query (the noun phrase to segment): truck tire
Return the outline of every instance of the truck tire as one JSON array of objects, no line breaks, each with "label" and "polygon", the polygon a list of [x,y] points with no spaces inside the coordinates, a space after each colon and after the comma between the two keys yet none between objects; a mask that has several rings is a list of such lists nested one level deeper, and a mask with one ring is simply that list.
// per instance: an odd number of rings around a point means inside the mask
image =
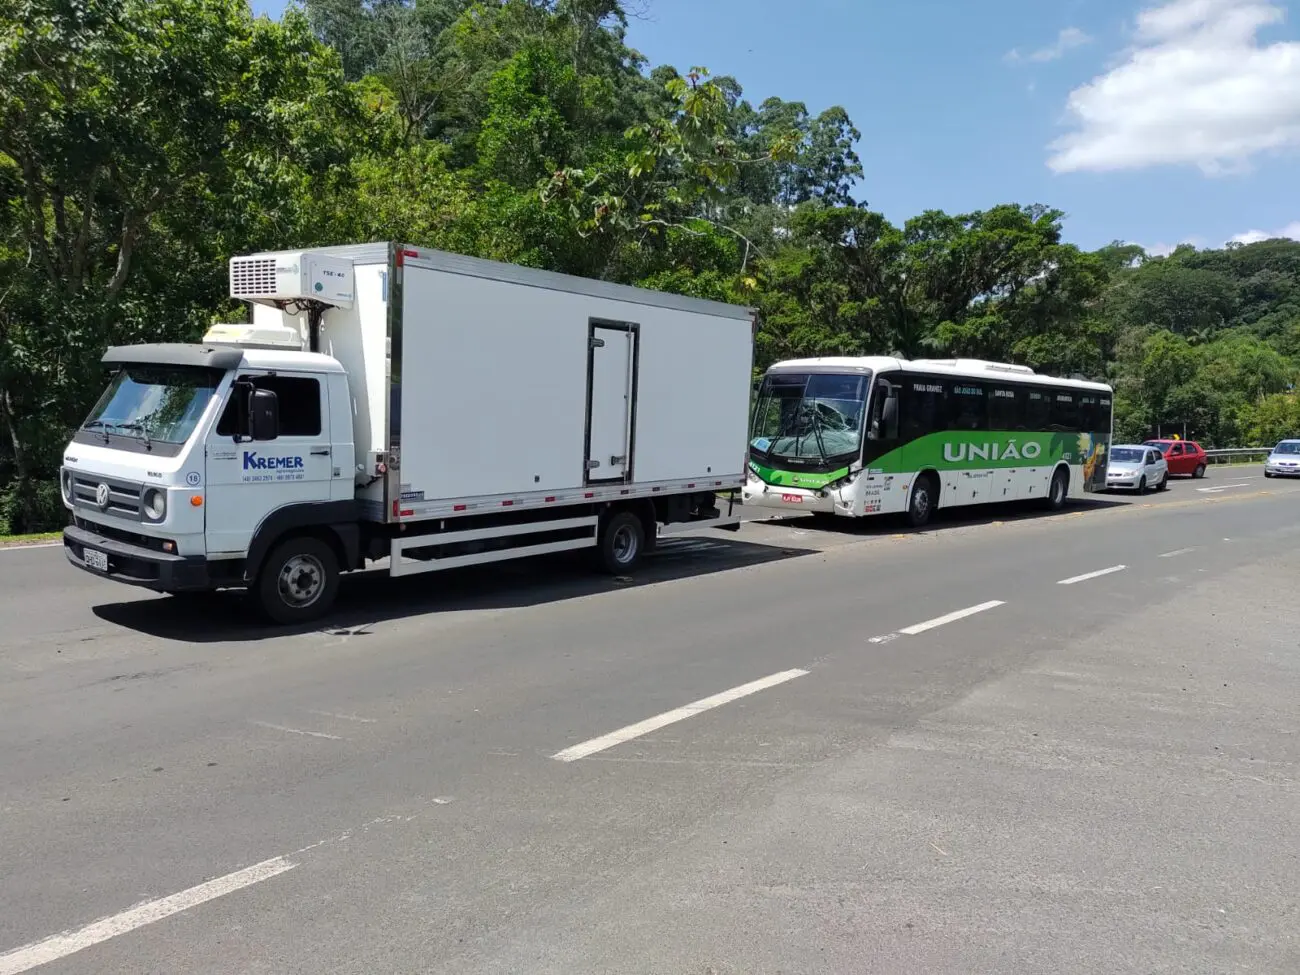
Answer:
[{"label": "truck tire", "polygon": [[329,612],[336,598],[340,580],[339,561],[332,547],[316,537],[301,536],[288,539],[275,546],[262,566],[255,588],[255,593],[260,610],[273,622],[282,625],[302,624],[317,619]]},{"label": "truck tire", "polygon": [[616,575],[625,574],[635,569],[641,562],[645,549],[645,527],[641,519],[631,511],[615,511],[603,521],[600,531],[597,554],[599,567],[605,572]]}]

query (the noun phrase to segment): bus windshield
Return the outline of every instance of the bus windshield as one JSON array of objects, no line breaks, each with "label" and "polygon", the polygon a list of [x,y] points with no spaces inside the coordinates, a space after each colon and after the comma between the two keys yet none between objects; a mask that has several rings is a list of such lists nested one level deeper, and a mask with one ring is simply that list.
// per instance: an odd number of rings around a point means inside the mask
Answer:
[{"label": "bus windshield", "polygon": [[801,466],[842,462],[858,454],[861,447],[864,407],[870,385],[870,374],[811,374],[775,373],[766,376],[759,390],[751,435],[751,449],[762,461],[789,460],[802,461]]}]

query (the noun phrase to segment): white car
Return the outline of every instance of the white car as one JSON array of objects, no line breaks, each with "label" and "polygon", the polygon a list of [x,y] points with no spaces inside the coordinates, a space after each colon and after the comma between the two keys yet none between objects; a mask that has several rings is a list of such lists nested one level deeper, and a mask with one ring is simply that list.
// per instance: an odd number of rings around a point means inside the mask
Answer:
[{"label": "white car", "polygon": [[1166,490],[1168,486],[1168,464],[1162,452],[1157,448],[1144,445],[1112,445],[1109,451],[1106,484],[1108,490],[1119,489],[1134,490],[1141,494],[1151,489]]},{"label": "white car", "polygon": [[1279,442],[1273,449],[1265,461],[1265,477],[1284,476],[1300,476],[1300,439],[1288,439]]}]

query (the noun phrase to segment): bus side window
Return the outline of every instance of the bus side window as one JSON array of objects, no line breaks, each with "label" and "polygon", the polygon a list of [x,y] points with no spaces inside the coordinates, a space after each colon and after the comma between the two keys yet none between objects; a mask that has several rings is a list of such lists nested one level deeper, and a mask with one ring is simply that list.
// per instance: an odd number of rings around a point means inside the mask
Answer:
[{"label": "bus side window", "polygon": [[1048,392],[1052,397],[1049,429],[1059,432],[1077,432],[1079,428],[1079,408],[1074,393],[1056,390]]},{"label": "bus side window", "polygon": [[957,378],[946,382],[948,394],[948,426],[949,430],[975,431],[988,429],[988,412],[984,386],[976,381]]},{"label": "bus side window", "polygon": [[988,408],[989,412],[988,429],[995,431],[1021,431],[1025,429],[1025,410],[1024,391],[1016,387],[998,386],[989,389]]},{"label": "bus side window", "polygon": [[943,381],[929,376],[905,376],[901,384],[901,432],[902,440],[909,442],[931,434],[945,431],[947,427]]},{"label": "bus side window", "polygon": [[1109,424],[1103,421],[1104,411],[1100,404],[1100,397],[1095,394],[1084,394],[1079,397],[1079,428],[1081,432],[1094,433],[1109,429]]},{"label": "bus side window", "polygon": [[1050,390],[1029,388],[1026,392],[1026,421],[1029,431],[1048,431],[1051,420],[1051,406],[1049,398],[1052,394]]}]

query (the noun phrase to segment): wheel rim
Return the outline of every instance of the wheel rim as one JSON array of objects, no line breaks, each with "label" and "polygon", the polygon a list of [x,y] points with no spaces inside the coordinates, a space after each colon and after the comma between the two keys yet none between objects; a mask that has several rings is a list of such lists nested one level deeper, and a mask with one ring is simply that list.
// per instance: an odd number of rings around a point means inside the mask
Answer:
[{"label": "wheel rim", "polygon": [[280,571],[278,578],[278,591],[285,604],[298,608],[303,608],[311,605],[319,599],[325,587],[325,570],[320,560],[313,555],[301,554],[292,557],[285,562]]},{"label": "wheel rim", "polygon": [[922,519],[926,517],[929,511],[930,505],[928,494],[928,489],[924,486],[919,486],[914,490],[913,501],[913,512],[917,518]]},{"label": "wheel rim", "polygon": [[634,560],[638,550],[638,539],[632,526],[624,524],[618,527],[612,536],[611,543],[613,554],[616,562],[620,564],[627,564]]}]

